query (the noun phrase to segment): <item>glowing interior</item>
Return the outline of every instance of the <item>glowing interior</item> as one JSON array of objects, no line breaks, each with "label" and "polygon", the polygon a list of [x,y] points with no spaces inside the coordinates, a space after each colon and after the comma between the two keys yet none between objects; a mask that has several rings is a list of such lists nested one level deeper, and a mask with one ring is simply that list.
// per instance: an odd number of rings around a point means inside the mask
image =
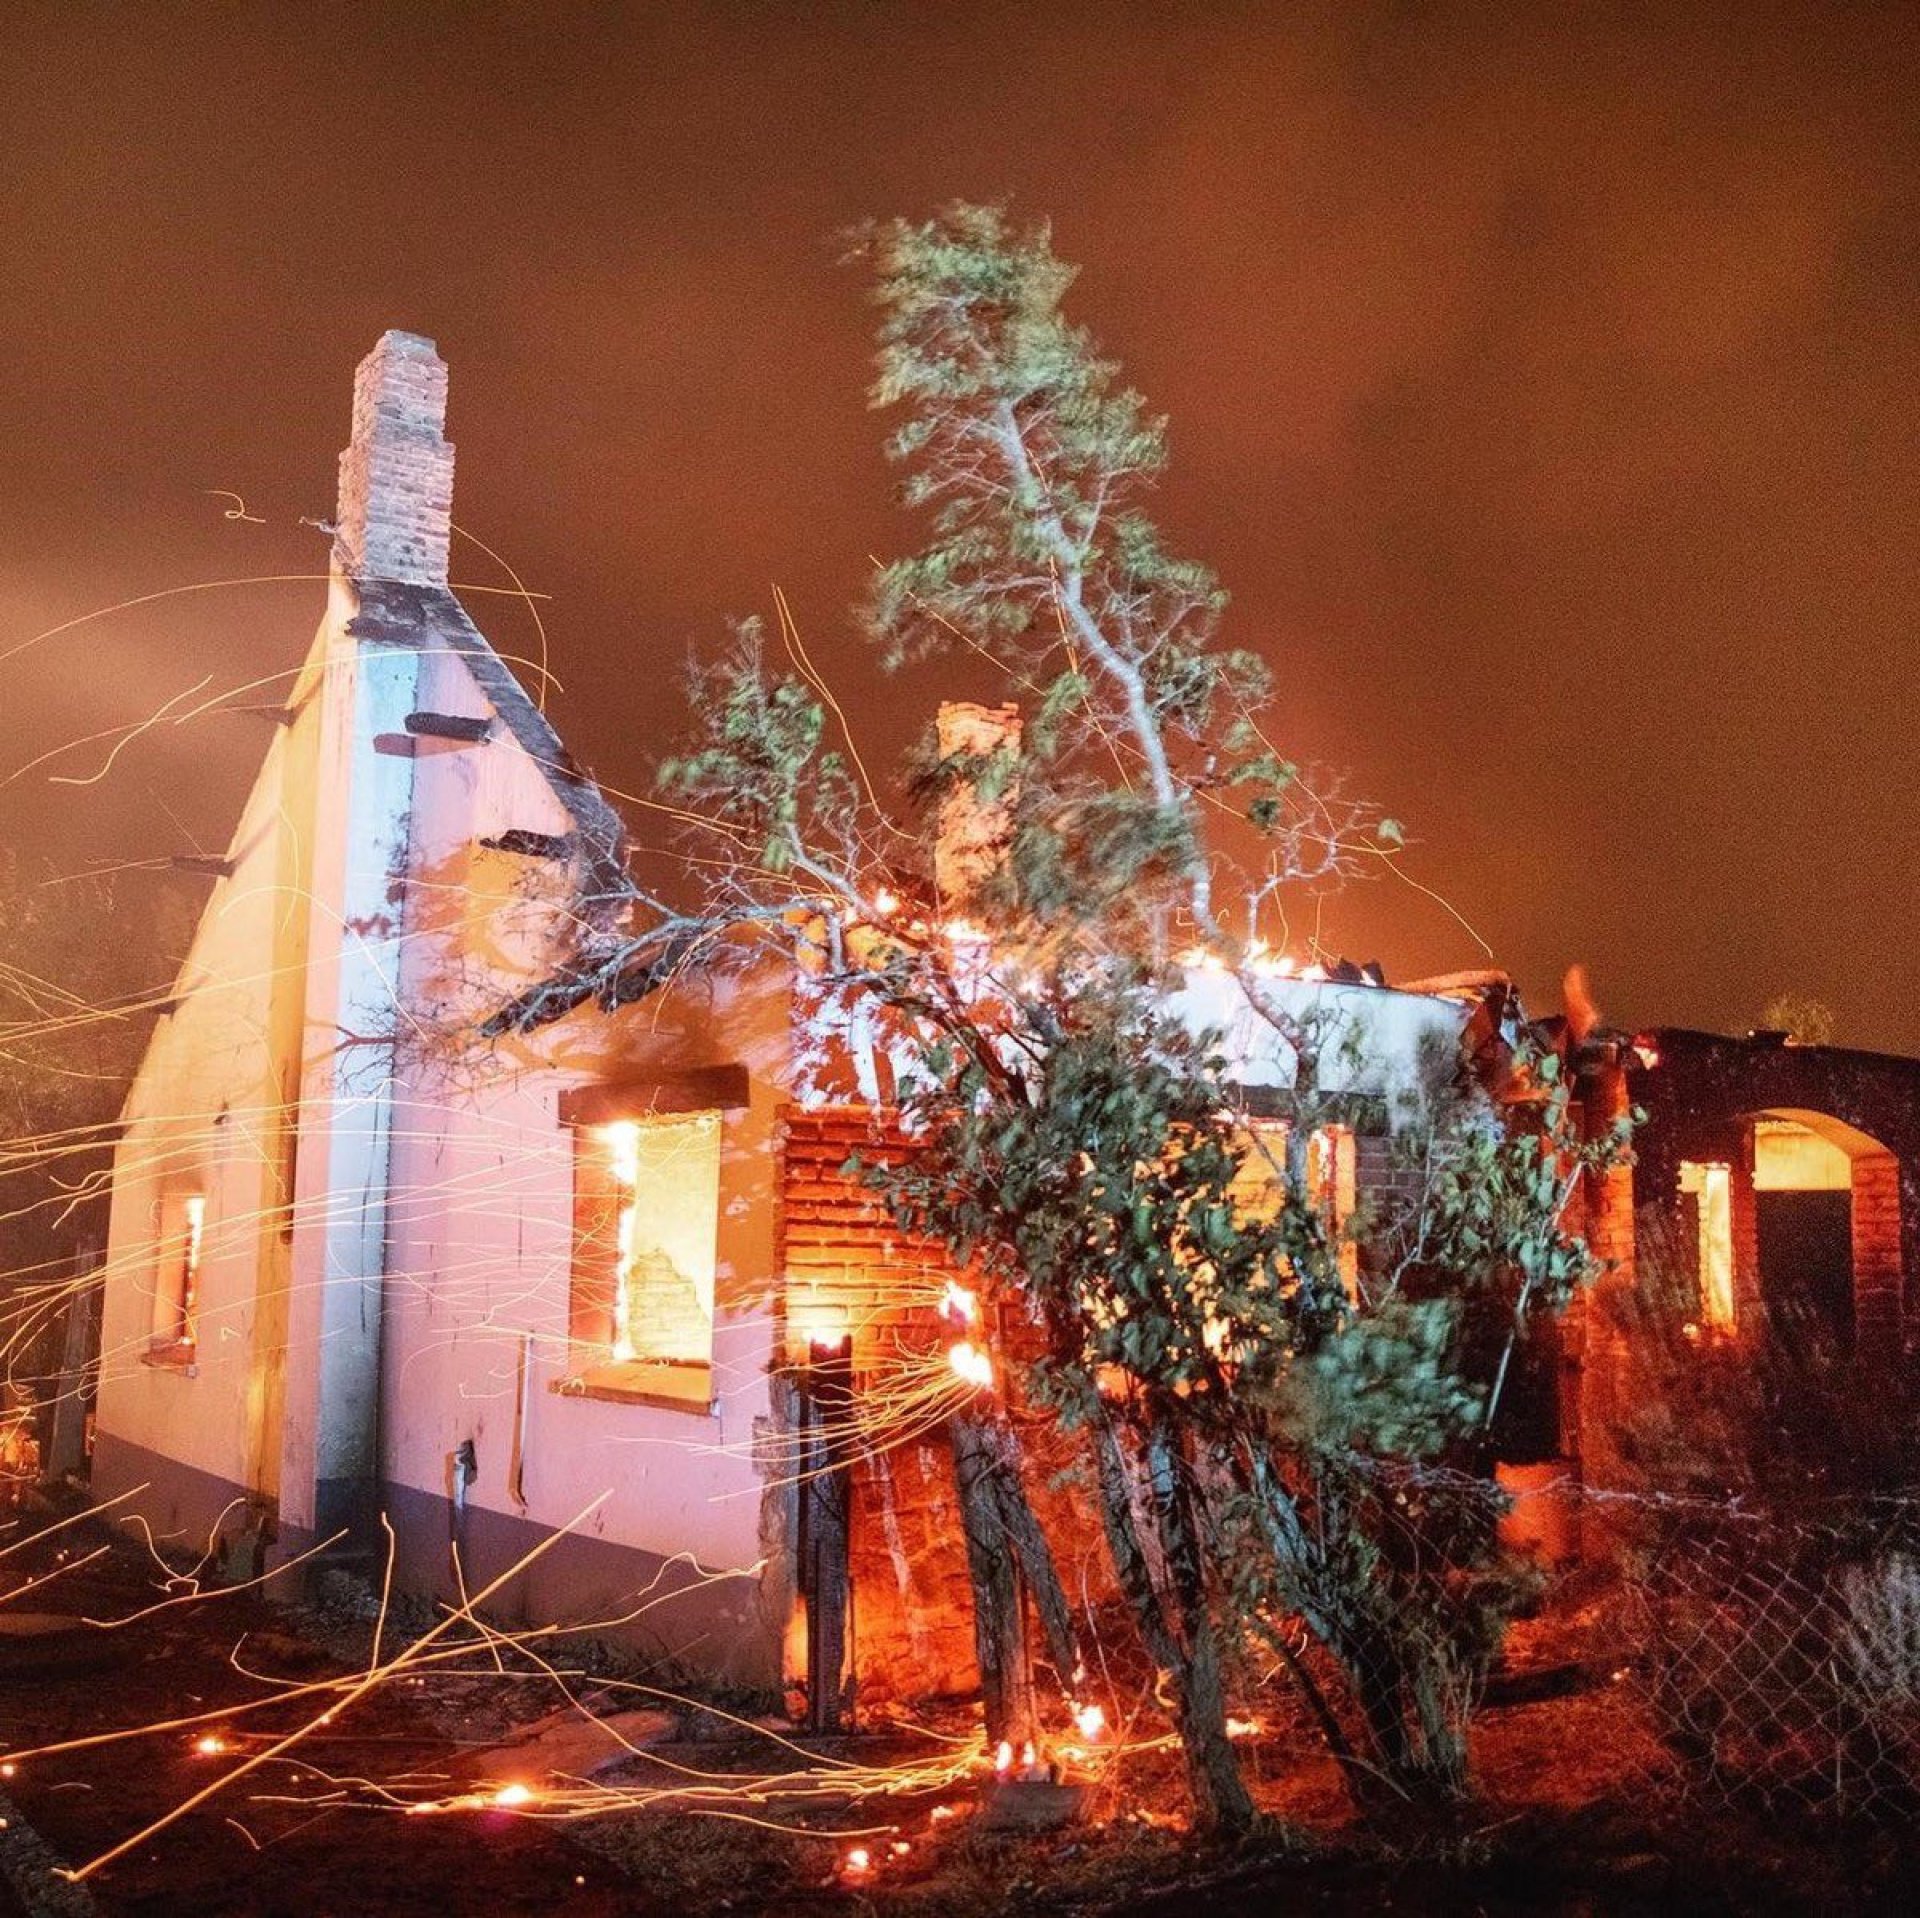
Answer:
[{"label": "glowing interior", "polygon": [[711,1360],[720,1164],[720,1124],[718,1112],[673,1117],[619,1120],[595,1129],[617,1200],[609,1355],[617,1363],[641,1360],[706,1363]]},{"label": "glowing interior", "polygon": [[1736,1319],[1734,1287],[1730,1168],[1724,1164],[1683,1162],[1680,1173],[1681,1190],[1697,1196],[1700,1308],[1706,1326],[1719,1332],[1733,1329]]}]

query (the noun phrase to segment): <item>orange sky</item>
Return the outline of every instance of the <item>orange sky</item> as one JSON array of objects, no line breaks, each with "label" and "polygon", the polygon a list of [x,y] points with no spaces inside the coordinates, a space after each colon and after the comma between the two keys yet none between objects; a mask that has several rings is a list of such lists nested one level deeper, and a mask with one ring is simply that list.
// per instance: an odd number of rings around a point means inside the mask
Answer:
[{"label": "orange sky", "polygon": [[[122,596],[203,579],[318,571],[325,543],[296,519],[328,512],[355,361],[389,324],[432,334],[452,364],[459,518],[546,592],[562,730],[610,784],[634,788],[673,720],[680,661],[784,586],[818,657],[889,748],[955,674],[872,689],[848,613],[872,555],[906,544],[864,398],[868,312],[831,236],[858,217],[1011,192],[1085,268],[1075,306],[1174,426],[1164,519],[1234,592],[1228,637],[1271,658],[1293,751],[1345,767],[1419,842],[1411,869],[1471,920],[1545,1011],[1566,963],[1584,959],[1610,1017],[1743,1028],[1785,986],[1827,998],[1847,1042],[1920,1051],[1915,882],[1920,358],[1920,16],[1908,7],[1454,7],[1406,3],[1297,8],[792,6],[12,9],[0,84],[0,418],[0,646]],[[5,772],[74,736],[125,724],[210,675],[208,691],[291,666],[318,616],[317,584],[218,589],[95,623],[0,665]],[[48,786],[46,772],[93,773],[105,748],[83,748],[0,789],[0,840],[67,866],[224,840],[266,722],[236,716],[156,728],[90,787]],[[1328,942],[1401,976],[1480,960],[1468,934],[1421,893],[1374,883],[1325,902]],[[533,638],[522,614],[476,606],[503,650]],[[266,525],[226,520],[209,487],[236,488]],[[500,577],[475,551],[455,576]]]}]

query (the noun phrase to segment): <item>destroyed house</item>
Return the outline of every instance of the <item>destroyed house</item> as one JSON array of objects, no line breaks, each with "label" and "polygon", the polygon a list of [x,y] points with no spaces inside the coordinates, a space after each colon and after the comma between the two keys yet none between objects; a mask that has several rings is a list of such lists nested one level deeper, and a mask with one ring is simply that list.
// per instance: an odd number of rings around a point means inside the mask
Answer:
[{"label": "destroyed house", "polygon": [[[358,369],[325,609],[122,1114],[105,1265],[93,1493],[171,1548],[268,1568],[311,1554],[376,1577],[390,1541],[399,1591],[475,1595],[506,1626],[576,1626],[631,1640],[706,1678],[771,1689],[825,1655],[805,1629],[836,1561],[833,1681],[905,1694],[965,1689],[975,1678],[966,1561],[941,1407],[965,1404],[969,1381],[952,1363],[948,1268],[939,1250],[901,1235],[846,1160],[904,1148],[888,1129],[874,1036],[847,1028],[837,1080],[797,1069],[813,1008],[805,979],[773,962],[676,970],[643,998],[609,1011],[590,1001],[538,1029],[467,1045],[478,1022],[620,932],[628,902],[620,822],[447,582],[453,452],[443,436],[447,371],[428,340],[389,332]],[[1436,1047],[1499,1043],[1511,1001],[1493,976],[1397,992],[1354,972],[1275,984],[1365,1045],[1327,1047],[1331,1120],[1311,1142],[1316,1197],[1336,1226],[1392,1178],[1391,1117]],[[1227,975],[1195,968],[1174,1004],[1195,1026],[1224,1031],[1250,1098],[1290,1086],[1295,1061]],[[820,1457],[904,1361],[928,1395],[920,1428]],[[1596,1236],[1631,1255],[1632,1206],[1597,1194]],[[1870,1238],[1881,1162],[1854,1154],[1849,1191]],[[1638,1063],[1587,1075],[1595,1115],[1626,1093]],[[1820,1101],[1754,1082],[1754,1111],[1790,1115]],[[1746,1166],[1738,1142],[1676,1146],[1692,1165]],[[1101,1579],[1094,1528],[1078,1525],[1090,1579]],[[1561,1407],[1584,1390],[1569,1353]]]},{"label": "destroyed house", "polygon": [[[906,1242],[844,1166],[853,1142],[886,1149],[869,1042],[850,1031],[842,1088],[800,1087],[793,1063],[802,984],[774,965],[689,974],[612,1013],[586,1004],[546,1028],[475,1049],[438,1042],[564,966],[582,938],[614,935],[624,904],[620,823],[447,583],[453,451],[443,437],[446,369],[427,340],[390,332],[359,368],[325,610],[121,1116],[105,1267],[93,1490],[176,1549],[271,1567],[310,1552],[374,1573],[390,1526],[401,1590],[481,1592],[503,1621],[607,1626],[714,1676],[770,1685],[795,1658],[813,1536],[792,1466],[798,1379],[823,1342],[844,1352],[852,1381],[918,1342],[939,1356],[945,1270],[935,1248]],[[928,1691],[966,1685],[972,1656],[950,1460],[925,1436],[851,1461],[852,1663],[863,1680]],[[1390,992],[1355,975],[1289,987],[1369,1033],[1368,1053],[1408,1076],[1429,1034],[1453,1042],[1472,1008],[1455,996]],[[1314,1141],[1320,1190],[1342,1212],[1383,1172],[1389,1083],[1347,1086],[1358,1120]],[[1187,996],[1196,1021],[1250,1024],[1229,980],[1195,973]],[[1270,1034],[1244,1037],[1248,1083],[1285,1085],[1291,1064]]]}]

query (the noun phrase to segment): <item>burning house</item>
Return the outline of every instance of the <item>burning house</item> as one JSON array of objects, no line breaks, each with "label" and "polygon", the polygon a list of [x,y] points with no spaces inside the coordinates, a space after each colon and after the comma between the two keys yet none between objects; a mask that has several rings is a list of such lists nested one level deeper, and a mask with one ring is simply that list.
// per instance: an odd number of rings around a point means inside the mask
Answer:
[{"label": "burning house", "polygon": [[[846,1160],[902,1148],[876,1116],[888,1094],[884,1041],[849,1024],[823,1073],[806,979],[776,964],[668,967],[646,995],[612,1009],[592,1002],[478,1048],[444,1042],[564,968],[583,940],[616,938],[628,903],[620,822],[447,583],[453,449],[442,436],[447,373],[429,341],[389,332],[359,368],[325,611],[122,1116],[106,1266],[93,1488],[193,1550],[222,1535],[273,1565],[315,1549],[374,1573],[390,1532],[401,1590],[478,1594],[507,1623],[615,1628],[710,1676],[766,1687],[798,1663],[796,1620],[838,1605],[830,1634],[863,1681],[926,1693],[970,1685],[975,1657],[963,1532],[942,1414],[992,1378],[962,1274],[898,1228]],[[1769,1249],[1787,1235],[1838,1247],[1845,1196],[1846,1310],[1863,1344],[1897,1336],[1920,1210],[1912,1073],[1903,1063],[1659,1034],[1638,1052],[1589,1048],[1588,1101],[1599,1120],[1637,1100],[1655,1114],[1640,1166],[1592,1196],[1594,1237],[1630,1276],[1636,1211],[1655,1199],[1697,1223],[1703,1322],[1737,1329],[1769,1290]],[[1392,1117],[1437,1047],[1455,1057],[1469,1034],[1497,1048],[1511,998],[1487,977],[1398,992],[1358,975],[1274,978],[1274,988],[1356,1043],[1323,1050],[1329,1117],[1309,1142],[1314,1194],[1335,1231],[1392,1178]],[[1226,974],[1195,968],[1174,1010],[1225,1035],[1251,1107],[1291,1086],[1297,1059]],[[930,1354],[913,1429],[884,1447],[845,1443],[858,1382],[901,1353]],[[1568,1346],[1560,1421],[1578,1442],[1579,1350]],[[954,818],[947,841],[960,865],[983,856],[977,819]]]}]

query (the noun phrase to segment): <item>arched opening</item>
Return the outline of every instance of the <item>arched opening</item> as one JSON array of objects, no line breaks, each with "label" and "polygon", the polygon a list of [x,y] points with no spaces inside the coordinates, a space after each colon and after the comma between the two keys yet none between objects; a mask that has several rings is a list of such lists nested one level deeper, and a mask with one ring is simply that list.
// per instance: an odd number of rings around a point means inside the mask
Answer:
[{"label": "arched opening", "polygon": [[1871,1135],[1824,1112],[1782,1106],[1753,1113],[1742,1121],[1740,1163],[1681,1162],[1680,1192],[1691,1204],[1698,1240],[1701,1323],[1721,1335],[1750,1330],[1749,1317],[1762,1324],[1781,1357],[1808,1366],[1828,1365],[1898,1337],[1902,1275],[1899,1168],[1895,1155]]}]

